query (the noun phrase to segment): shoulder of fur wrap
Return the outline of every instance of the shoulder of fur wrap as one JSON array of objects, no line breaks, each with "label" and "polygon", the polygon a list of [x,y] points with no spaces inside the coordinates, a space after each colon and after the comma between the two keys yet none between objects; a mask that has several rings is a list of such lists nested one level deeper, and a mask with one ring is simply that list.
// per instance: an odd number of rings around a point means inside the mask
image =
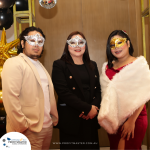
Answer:
[{"label": "shoulder of fur wrap", "polygon": [[102,68],[102,73],[100,77],[100,80],[102,92],[102,99],[101,106],[98,117],[98,121],[101,126],[109,133],[111,134],[116,133],[116,132],[121,124],[123,124],[126,119],[133,114],[133,112],[148,101],[149,101],[150,97],[150,71],[147,62],[143,56],[140,56],[132,63],[126,66],[110,80],[109,79],[105,73],[105,69],[107,64],[105,62]]}]

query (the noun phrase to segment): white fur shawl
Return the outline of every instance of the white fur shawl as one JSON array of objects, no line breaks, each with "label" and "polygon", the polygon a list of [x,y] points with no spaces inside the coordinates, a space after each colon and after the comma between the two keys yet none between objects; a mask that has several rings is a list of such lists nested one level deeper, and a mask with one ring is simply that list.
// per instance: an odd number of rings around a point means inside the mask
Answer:
[{"label": "white fur shawl", "polygon": [[112,80],[111,79],[110,81],[105,72],[107,63],[105,62],[103,65],[102,69],[102,73],[100,77],[100,80],[102,92],[102,100],[100,109],[98,117],[98,121],[101,126],[109,133],[112,134],[116,133],[120,125],[122,125],[127,118],[132,115],[134,111],[147,102],[150,98],[150,71],[147,62],[143,56],[140,56],[132,63],[126,66],[118,73],[116,73]]}]

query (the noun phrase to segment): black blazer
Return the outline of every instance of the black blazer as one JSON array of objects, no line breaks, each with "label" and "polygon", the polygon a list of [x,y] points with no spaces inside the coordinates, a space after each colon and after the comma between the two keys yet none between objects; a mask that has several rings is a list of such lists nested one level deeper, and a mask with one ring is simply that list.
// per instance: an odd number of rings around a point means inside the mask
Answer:
[{"label": "black blazer", "polygon": [[[61,60],[57,60],[53,62],[52,79],[54,86],[55,90],[58,96],[58,101],[57,106],[58,110],[59,120],[58,126],[60,130],[66,133],[71,134],[77,134],[79,130],[80,126],[80,123],[83,118],[79,118],[79,116],[83,111],[86,116],[88,114],[91,109],[91,106],[94,105],[100,108],[101,97],[101,93],[99,79],[99,74],[96,62],[92,61],[93,65],[95,66],[94,70],[90,69],[89,65],[85,62],[84,63],[86,67],[90,77],[90,89],[91,87],[90,94],[90,104],[88,104],[85,100],[85,99],[82,87],[82,83],[76,65],[67,63],[65,61]],[[87,123],[91,123],[91,127],[96,128],[98,129],[99,125],[98,126],[97,115],[95,118],[87,120]]]}]

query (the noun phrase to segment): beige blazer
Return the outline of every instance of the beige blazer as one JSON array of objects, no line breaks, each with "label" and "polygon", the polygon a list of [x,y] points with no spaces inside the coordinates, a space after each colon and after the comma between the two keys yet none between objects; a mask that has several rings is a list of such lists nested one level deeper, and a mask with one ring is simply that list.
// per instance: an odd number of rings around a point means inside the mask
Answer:
[{"label": "beige blazer", "polygon": [[[7,115],[7,132],[14,132],[12,131],[22,132],[28,129],[34,132],[40,132],[42,128],[43,124],[44,116],[44,96],[41,84],[40,76],[39,76],[38,72],[35,67],[32,63],[27,56],[22,53],[17,56],[12,58],[9,58],[4,64],[1,76],[2,76],[2,84],[3,98],[3,102]],[[56,101],[54,95],[53,85],[50,77],[48,73],[42,64],[41,64],[46,73],[49,82],[50,104],[51,111],[50,112],[54,126],[57,125],[58,121],[58,115],[56,105]]]}]

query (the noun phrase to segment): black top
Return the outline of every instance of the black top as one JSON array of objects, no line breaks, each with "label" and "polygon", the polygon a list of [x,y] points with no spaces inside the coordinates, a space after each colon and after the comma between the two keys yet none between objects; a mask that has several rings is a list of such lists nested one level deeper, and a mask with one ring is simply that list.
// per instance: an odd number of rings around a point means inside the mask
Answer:
[{"label": "black top", "polygon": [[89,74],[84,64],[80,65],[78,65],[74,64],[76,65],[78,70],[79,70],[78,74],[80,77],[82,83],[82,87],[84,92],[85,99],[87,103],[90,103],[90,79]]}]

